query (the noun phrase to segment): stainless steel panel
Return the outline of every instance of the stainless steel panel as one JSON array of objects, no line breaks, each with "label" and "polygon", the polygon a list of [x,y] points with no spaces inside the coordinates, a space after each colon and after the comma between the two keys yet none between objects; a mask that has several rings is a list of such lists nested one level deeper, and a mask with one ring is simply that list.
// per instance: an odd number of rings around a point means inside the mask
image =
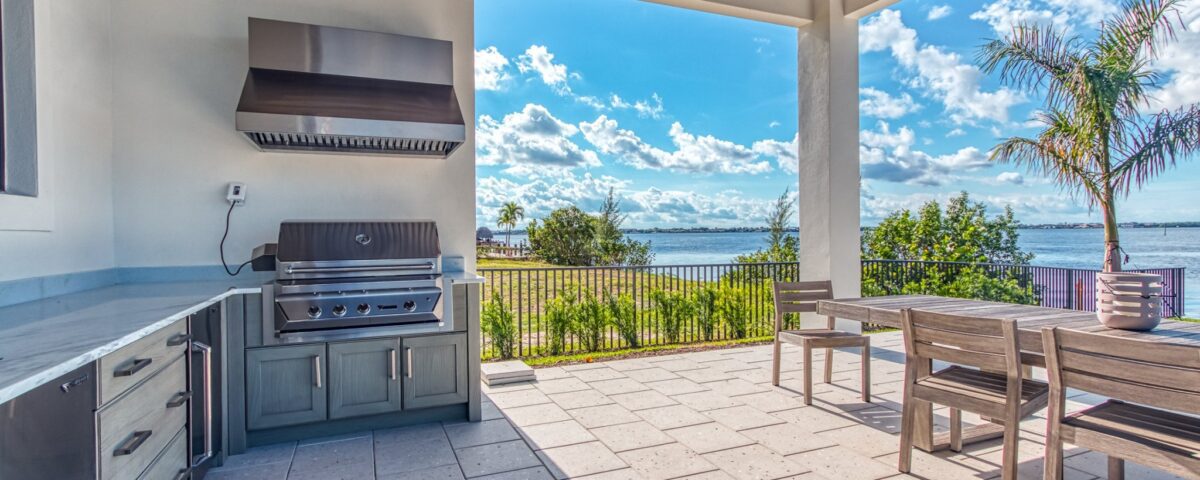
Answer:
[{"label": "stainless steel panel", "polygon": [[0,480],[43,478],[66,479],[95,478],[97,472],[95,410],[97,403],[96,363],[92,362],[0,405]]},{"label": "stainless steel panel", "polygon": [[250,64],[251,68],[259,68],[448,85],[453,85],[453,57],[452,42],[418,37],[256,18],[249,18]]},{"label": "stainless steel panel", "polygon": [[418,263],[440,256],[439,238],[436,224],[430,221],[286,221],[281,224],[278,240],[277,261],[284,265],[290,262],[326,262],[318,266],[355,266],[359,264],[332,264],[328,262],[372,261],[383,264],[403,264],[404,259],[416,259]]}]

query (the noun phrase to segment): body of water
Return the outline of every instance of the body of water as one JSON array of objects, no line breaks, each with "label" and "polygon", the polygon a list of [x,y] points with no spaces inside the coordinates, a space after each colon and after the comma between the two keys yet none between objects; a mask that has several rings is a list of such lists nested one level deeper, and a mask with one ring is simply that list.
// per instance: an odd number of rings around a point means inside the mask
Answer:
[{"label": "body of water", "polygon": [[[1131,259],[1125,269],[1176,267],[1186,267],[1186,303],[1189,316],[1200,316],[1200,228],[1147,229],[1141,228],[1121,230],[1121,244]],[[766,245],[767,234],[757,232],[735,233],[675,233],[629,234],[632,239],[651,242],[656,265],[668,265],[730,263],[739,255],[752,252]],[[1099,269],[1103,259],[1103,231],[1099,229],[1064,229],[1044,230],[1020,230],[1019,246],[1036,255],[1032,263],[1037,265],[1072,268]],[[513,244],[518,244],[527,240],[526,235],[512,235]]]}]

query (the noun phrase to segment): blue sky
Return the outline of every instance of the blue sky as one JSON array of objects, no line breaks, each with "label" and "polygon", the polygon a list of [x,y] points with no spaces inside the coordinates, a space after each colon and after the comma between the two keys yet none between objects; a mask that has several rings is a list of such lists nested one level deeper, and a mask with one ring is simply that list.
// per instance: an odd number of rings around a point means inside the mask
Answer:
[{"label": "blue sky", "polygon": [[[476,63],[478,224],[495,225],[495,211],[504,201],[518,201],[533,219],[570,204],[592,212],[611,186],[630,215],[627,226],[761,226],[769,202],[787,189],[796,190],[796,29],[631,0],[483,0],[476,3]],[[1061,192],[1046,180],[1016,167],[988,163],[987,152],[1002,137],[1034,134],[1027,122],[1042,103],[1038,93],[1013,90],[980,73],[974,62],[976,48],[1020,20],[1046,22],[1082,35],[1116,8],[1113,0],[904,0],[860,23],[860,154],[863,165],[863,224],[872,225],[888,212],[966,191],[997,209],[1010,204],[1024,223],[1099,221],[1082,200]],[[1195,209],[1200,162],[1185,162],[1124,203],[1119,214],[1122,221],[1200,221]],[[1157,96],[1162,107],[1200,101],[1200,34],[1185,31],[1158,63],[1168,79]],[[1200,0],[1185,8],[1183,20],[1200,32]]]}]

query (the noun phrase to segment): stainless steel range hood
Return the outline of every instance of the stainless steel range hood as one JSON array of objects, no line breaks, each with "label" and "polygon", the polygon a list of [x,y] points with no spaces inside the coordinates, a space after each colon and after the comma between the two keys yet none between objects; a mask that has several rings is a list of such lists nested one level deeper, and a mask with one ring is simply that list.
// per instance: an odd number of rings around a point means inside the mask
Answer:
[{"label": "stainless steel range hood", "polygon": [[390,155],[417,155],[445,158],[466,140],[466,125],[454,90],[452,43],[447,41],[281,21],[249,18],[249,70],[236,113],[236,129],[261,150]]}]

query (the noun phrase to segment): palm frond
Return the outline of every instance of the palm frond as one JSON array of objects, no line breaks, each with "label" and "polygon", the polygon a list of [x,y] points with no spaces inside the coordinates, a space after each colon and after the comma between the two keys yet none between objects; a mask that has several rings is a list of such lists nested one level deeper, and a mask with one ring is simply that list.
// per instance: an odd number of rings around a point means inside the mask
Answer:
[{"label": "palm frond", "polygon": [[1183,26],[1177,9],[1182,0],[1126,0],[1123,5],[1123,15],[1102,24],[1100,34],[1095,43],[1098,50],[1111,60],[1120,60],[1131,62],[1135,59],[1156,59],[1158,49],[1164,42],[1175,38],[1175,27]]},{"label": "palm frond", "polygon": [[1056,182],[1067,190],[1088,192],[1090,198],[1096,199],[1099,189],[1093,174],[1073,160],[1071,152],[1063,150],[1060,146],[1043,141],[1022,137],[1011,137],[1000,143],[990,154],[990,160],[1019,165],[1043,175],[1053,176]]},{"label": "palm frond", "polygon": [[1170,166],[1174,165],[1177,159],[1190,157],[1200,150],[1200,105],[1194,104],[1175,111],[1166,111],[1153,115],[1145,125],[1136,125],[1126,159],[1115,165],[1109,175],[1115,187],[1124,194],[1128,194],[1132,187],[1140,187]]},{"label": "palm frond", "polygon": [[992,40],[981,47],[977,59],[984,73],[991,74],[998,70],[1002,81],[1023,88],[1047,88],[1048,94],[1051,98],[1057,98],[1062,84],[1069,76],[1079,54],[1077,46],[1079,42],[1077,38],[1066,38],[1059,32],[1049,26],[1018,24],[1008,38]]}]

